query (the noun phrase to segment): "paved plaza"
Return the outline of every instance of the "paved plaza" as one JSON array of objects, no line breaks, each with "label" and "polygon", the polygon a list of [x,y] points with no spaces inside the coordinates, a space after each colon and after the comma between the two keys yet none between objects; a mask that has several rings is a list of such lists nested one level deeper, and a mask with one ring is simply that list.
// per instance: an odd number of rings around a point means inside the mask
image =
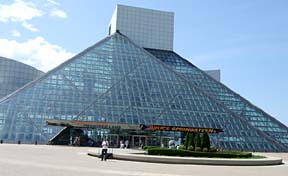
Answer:
[{"label": "paved plaza", "polygon": [[[275,166],[259,166],[255,167],[247,166],[216,166],[196,165],[162,164],[137,162],[113,160],[109,160],[104,163],[97,158],[86,155],[89,152],[94,151],[98,152],[98,148],[74,147],[54,146],[42,145],[34,145],[0,144],[0,175],[7,176],[67,176],[65,175],[74,176],[94,176],[98,175],[113,176],[119,175],[132,176],[181,176],[179,175],[188,176],[194,175],[197,176],[209,176],[207,175],[220,176],[230,175],[237,176],[283,176],[288,174],[288,165],[286,164]],[[288,161],[288,154],[280,154],[267,154],[273,156],[281,156],[284,160]],[[114,151],[121,150],[119,149],[114,149]],[[124,148],[122,152],[126,152]]]}]

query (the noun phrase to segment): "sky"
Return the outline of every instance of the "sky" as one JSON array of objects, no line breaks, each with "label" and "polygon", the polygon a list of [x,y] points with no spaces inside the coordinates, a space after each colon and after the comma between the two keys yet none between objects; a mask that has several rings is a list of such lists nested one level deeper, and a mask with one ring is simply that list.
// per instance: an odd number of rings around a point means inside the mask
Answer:
[{"label": "sky", "polygon": [[179,54],[203,70],[216,69],[221,69],[221,81],[230,88],[283,123],[288,125],[288,22],[288,0],[181,0],[103,0],[83,0],[79,1],[63,0],[0,0],[0,56],[11,58],[30,65],[45,72],[50,70],[80,52],[104,38],[108,35],[108,25],[116,5],[120,4],[175,12],[174,41],[174,50]]}]

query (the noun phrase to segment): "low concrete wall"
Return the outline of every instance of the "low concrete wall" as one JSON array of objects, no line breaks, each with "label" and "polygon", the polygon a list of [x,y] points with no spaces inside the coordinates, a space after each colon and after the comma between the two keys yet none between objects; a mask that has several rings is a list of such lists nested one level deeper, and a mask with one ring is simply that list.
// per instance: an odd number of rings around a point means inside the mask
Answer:
[{"label": "low concrete wall", "polygon": [[[230,159],[210,158],[206,158],[184,157],[177,157],[161,156],[145,155],[142,153],[137,154],[133,153],[129,154],[125,153],[113,153],[113,159],[123,160],[134,161],[142,162],[159,163],[180,164],[187,164],[208,165],[216,165],[237,166],[257,166],[278,165],[283,163],[283,162],[281,158],[268,157],[263,159]],[[98,156],[97,154],[89,153],[88,154],[88,155],[93,156]]]}]

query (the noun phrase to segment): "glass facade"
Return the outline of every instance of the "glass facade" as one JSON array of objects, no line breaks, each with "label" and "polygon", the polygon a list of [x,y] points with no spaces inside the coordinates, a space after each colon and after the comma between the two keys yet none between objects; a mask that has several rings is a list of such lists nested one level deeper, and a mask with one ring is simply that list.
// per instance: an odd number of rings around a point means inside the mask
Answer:
[{"label": "glass facade", "polygon": [[248,123],[267,135],[273,140],[274,140],[287,148],[288,146],[288,128],[283,124],[274,118],[246,100],[238,94],[234,92],[221,83],[215,80],[206,73],[195,66],[174,52],[173,51],[169,51],[150,49],[145,49],[149,52],[179,73],[188,80],[200,89],[204,91],[208,94],[226,107],[237,116]]},{"label": "glass facade", "polygon": [[44,73],[32,67],[22,63],[9,59],[1,57],[0,58],[0,99],[18,89],[28,83],[44,74]]},{"label": "glass facade", "polygon": [[5,141],[14,142],[20,140],[25,143],[32,143],[36,140],[40,143],[45,143],[62,128],[46,125],[46,119],[72,120],[106,122],[134,124],[182,126],[209,128],[217,128],[224,129],[223,133],[211,135],[211,139],[214,146],[227,149],[236,150],[263,151],[287,151],[287,147],[279,143],[234,113],[189,80],[178,72],[191,74],[190,65],[186,68],[181,67],[181,61],[175,61],[180,63],[177,67],[180,71],[171,68],[153,56],[142,48],[137,46],[126,37],[118,32],[108,37],[52,70],[36,81],[32,82],[0,102],[0,138]]}]

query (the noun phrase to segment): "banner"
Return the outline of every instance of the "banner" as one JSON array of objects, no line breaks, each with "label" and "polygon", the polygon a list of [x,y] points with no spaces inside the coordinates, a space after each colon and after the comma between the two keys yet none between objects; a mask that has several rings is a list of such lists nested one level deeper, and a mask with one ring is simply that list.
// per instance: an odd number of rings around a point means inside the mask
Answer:
[{"label": "banner", "polygon": [[141,124],[140,127],[140,129],[144,130],[159,131],[171,131],[186,132],[197,133],[195,132],[202,133],[206,132],[209,133],[219,133],[224,131],[221,129],[205,128],[189,127],[184,127],[170,126],[154,125],[147,125]]}]

